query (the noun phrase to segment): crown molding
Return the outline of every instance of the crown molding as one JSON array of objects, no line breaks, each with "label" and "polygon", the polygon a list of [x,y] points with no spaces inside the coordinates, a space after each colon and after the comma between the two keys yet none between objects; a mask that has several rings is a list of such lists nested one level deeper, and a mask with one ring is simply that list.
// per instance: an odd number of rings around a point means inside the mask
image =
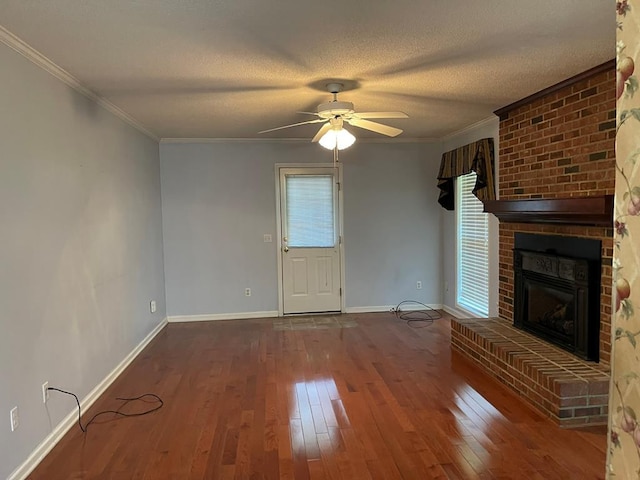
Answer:
[{"label": "crown molding", "polygon": [[0,41],[20,54],[79,93],[92,100],[105,109],[145,135],[159,142],[159,138],[136,120],[121,109],[103,97],[100,96],[85,86],[76,78],[68,72],[59,66],[2,26],[0,24]]},{"label": "crown molding", "polygon": [[437,143],[441,140],[437,138],[425,137],[422,138],[418,137],[395,137],[393,138],[381,137],[379,138],[357,138],[357,141],[361,143],[375,143],[391,144],[405,143],[403,144],[412,143],[426,144]]},{"label": "crown molding", "polygon": [[280,144],[284,143],[291,144],[296,144],[308,143],[309,139],[291,138],[262,138],[212,138],[206,137],[190,138],[178,137],[176,138],[166,137],[160,139],[160,144],[191,144],[195,143],[218,144],[243,144],[247,143],[262,144]]},{"label": "crown molding", "polygon": [[492,115],[488,117],[475,123],[465,127],[455,132],[446,135],[440,140],[444,142],[448,141],[458,136],[488,125],[492,123],[495,123],[497,129],[499,126],[499,119],[496,115]]},{"label": "crown molding", "polygon": [[[300,139],[302,138],[205,138],[175,138],[167,137],[159,139],[161,144],[192,144],[196,143],[217,144],[244,144],[248,143],[259,144],[302,144],[311,143],[308,138]],[[441,140],[433,138],[357,138],[356,143],[363,143],[367,144],[372,143],[391,143],[395,144],[402,143],[436,143]]]}]

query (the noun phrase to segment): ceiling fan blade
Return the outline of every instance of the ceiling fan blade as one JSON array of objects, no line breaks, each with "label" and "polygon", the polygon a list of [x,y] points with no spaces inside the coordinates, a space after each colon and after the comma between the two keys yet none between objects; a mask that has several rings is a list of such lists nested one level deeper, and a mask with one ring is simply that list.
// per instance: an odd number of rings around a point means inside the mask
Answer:
[{"label": "ceiling fan blade", "polygon": [[353,117],[358,118],[367,119],[376,118],[374,119],[393,118],[410,118],[406,113],[397,111],[399,112],[361,112],[353,114]]},{"label": "ceiling fan blade", "polygon": [[387,136],[394,137],[398,135],[404,131],[397,128],[371,121],[357,118],[351,118],[349,119],[345,119],[348,123],[354,126],[379,133]]},{"label": "ceiling fan blade", "polygon": [[331,124],[327,122],[326,124],[322,126],[314,137],[313,136],[312,142],[318,142],[322,136],[330,130],[331,130],[332,126]]},{"label": "ceiling fan blade", "polygon": [[315,112],[299,111],[295,113],[302,114],[306,114],[311,115],[318,116],[318,114],[319,113]]},{"label": "ceiling fan blade", "polygon": [[308,124],[318,123],[327,121],[326,119],[322,119],[318,118],[318,119],[311,120],[297,123],[278,127],[265,130],[258,132],[259,134],[266,133],[279,130],[293,127]]}]

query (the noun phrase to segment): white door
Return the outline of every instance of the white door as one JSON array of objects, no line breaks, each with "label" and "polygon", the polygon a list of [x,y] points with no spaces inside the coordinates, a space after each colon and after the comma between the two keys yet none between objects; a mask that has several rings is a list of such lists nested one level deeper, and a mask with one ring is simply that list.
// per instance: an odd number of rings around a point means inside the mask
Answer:
[{"label": "white door", "polygon": [[281,276],[282,314],[329,312],[341,310],[341,293],[340,240],[338,206],[338,184],[336,180],[337,169],[314,167],[290,168],[280,167],[279,172],[280,212],[280,224]]}]

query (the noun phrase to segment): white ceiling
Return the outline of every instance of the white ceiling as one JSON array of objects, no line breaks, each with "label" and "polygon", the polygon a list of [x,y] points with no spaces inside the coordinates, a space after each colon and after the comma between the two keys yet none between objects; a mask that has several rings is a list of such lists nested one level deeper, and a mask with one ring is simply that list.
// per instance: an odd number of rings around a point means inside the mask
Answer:
[{"label": "white ceiling", "polygon": [[[488,117],[495,110],[615,57],[615,10],[612,2],[603,0],[327,0],[323,1],[285,0],[0,0],[0,20],[5,28],[74,76],[89,89],[116,105],[160,138],[258,138],[258,131],[312,118],[295,112],[315,110],[317,104],[332,99],[323,89],[328,80],[345,79],[349,89],[338,98],[355,103],[356,111],[401,110],[411,117],[383,121],[405,130],[398,139],[440,138]],[[311,138],[319,128],[315,124],[263,134],[261,138]],[[382,137],[378,134],[352,128],[357,137]]]}]

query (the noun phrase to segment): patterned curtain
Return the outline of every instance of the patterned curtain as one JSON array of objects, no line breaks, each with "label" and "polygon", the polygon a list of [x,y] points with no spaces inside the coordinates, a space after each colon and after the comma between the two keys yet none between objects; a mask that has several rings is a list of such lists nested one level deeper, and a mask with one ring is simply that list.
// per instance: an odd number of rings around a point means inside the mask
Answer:
[{"label": "patterned curtain", "polygon": [[494,167],[494,146],[492,138],[485,138],[443,154],[438,177],[438,187],[441,191],[438,200],[442,207],[448,210],[454,210],[455,203],[454,188],[454,178],[467,174],[473,171],[477,174],[476,184],[472,192],[480,201],[495,200]]},{"label": "patterned curtain", "polygon": [[640,163],[638,159],[640,123],[640,95],[638,91],[638,74],[634,64],[640,64],[640,3],[624,0],[616,2],[617,19],[616,70],[616,83],[617,113],[615,202],[613,224],[614,245],[612,269],[613,281],[611,362],[612,374],[609,401],[609,432],[607,470],[606,478],[610,480],[635,479],[640,478],[640,363],[638,359],[640,344]]}]

